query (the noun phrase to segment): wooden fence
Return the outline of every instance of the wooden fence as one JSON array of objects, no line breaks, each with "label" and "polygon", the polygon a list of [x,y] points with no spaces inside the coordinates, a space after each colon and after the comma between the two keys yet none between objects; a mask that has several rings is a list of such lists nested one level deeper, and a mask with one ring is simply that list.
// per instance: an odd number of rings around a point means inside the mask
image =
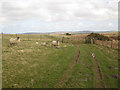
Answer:
[{"label": "wooden fence", "polygon": [[107,41],[95,40],[95,43],[94,44],[100,45],[112,48],[118,49],[119,47],[119,41],[117,40],[109,41],[105,40]]},{"label": "wooden fence", "polygon": [[[91,44],[95,44],[104,46],[117,49],[120,49],[120,46],[119,48],[120,44],[118,40],[108,41],[95,40],[91,40]],[[73,36],[69,37],[62,37],[61,40],[62,43],[77,43],[75,44],[85,43],[86,39],[84,37],[80,36]],[[23,40],[30,40],[31,38],[37,40],[42,40],[43,36],[44,35],[39,34],[41,35],[37,34],[35,35],[29,34],[25,34],[20,36],[23,38],[25,39]],[[11,34],[11,37],[16,37],[20,35],[17,34]],[[2,41],[4,37],[4,33],[0,33],[2,34],[1,38],[2,36]],[[9,35],[6,35],[6,37],[9,37]]]}]

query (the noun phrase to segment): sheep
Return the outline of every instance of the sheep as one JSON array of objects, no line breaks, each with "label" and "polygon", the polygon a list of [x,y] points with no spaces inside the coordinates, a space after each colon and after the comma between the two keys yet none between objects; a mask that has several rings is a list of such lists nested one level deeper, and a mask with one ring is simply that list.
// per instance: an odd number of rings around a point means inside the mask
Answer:
[{"label": "sheep", "polygon": [[49,43],[45,42],[42,44],[41,45],[41,46],[45,46]]},{"label": "sheep", "polygon": [[96,57],[94,53],[92,53],[92,57],[95,58]]},{"label": "sheep", "polygon": [[46,42],[44,43],[43,44],[43,45],[47,45],[49,43]]},{"label": "sheep", "polygon": [[59,40],[55,41],[52,41],[51,46],[56,46],[57,49],[59,45]]},{"label": "sheep", "polygon": [[18,38],[12,38],[8,41],[10,41],[10,45],[17,44],[20,42],[20,37],[16,37]]},{"label": "sheep", "polygon": [[38,40],[37,42],[36,40],[36,44],[39,44]]}]

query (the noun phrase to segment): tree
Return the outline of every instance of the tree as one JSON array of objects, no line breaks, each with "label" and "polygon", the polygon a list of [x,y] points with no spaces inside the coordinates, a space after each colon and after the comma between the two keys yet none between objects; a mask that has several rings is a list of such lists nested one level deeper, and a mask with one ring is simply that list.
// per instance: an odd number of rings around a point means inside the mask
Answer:
[{"label": "tree", "polygon": [[72,35],[70,33],[66,33],[66,35]]}]

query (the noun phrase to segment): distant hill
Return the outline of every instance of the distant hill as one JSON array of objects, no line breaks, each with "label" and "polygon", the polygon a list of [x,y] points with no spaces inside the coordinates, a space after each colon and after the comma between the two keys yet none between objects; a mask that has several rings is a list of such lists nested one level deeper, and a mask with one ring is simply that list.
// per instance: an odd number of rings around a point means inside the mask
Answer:
[{"label": "distant hill", "polygon": [[29,32],[27,33],[22,33],[25,34],[51,34],[49,33],[45,33],[33,32]]},{"label": "distant hill", "polygon": [[116,32],[118,31],[89,31],[85,30],[87,31],[63,31],[51,32],[46,32],[42,33],[38,32],[32,32],[22,33],[25,34],[64,34],[68,33],[75,34],[89,34],[93,32],[94,33],[105,33]]}]

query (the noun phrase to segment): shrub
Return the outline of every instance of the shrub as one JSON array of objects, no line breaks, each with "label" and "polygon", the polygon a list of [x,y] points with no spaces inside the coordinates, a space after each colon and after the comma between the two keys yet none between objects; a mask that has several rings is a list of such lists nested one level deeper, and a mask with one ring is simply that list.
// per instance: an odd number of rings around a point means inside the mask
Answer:
[{"label": "shrub", "polygon": [[70,33],[66,33],[66,35],[72,35]]},{"label": "shrub", "polygon": [[88,35],[87,36],[85,42],[86,43],[91,43],[91,39],[93,39],[93,44],[94,42],[94,40],[99,40],[106,41],[104,40],[110,41],[110,40],[107,36],[101,35],[98,33],[92,33]]}]

